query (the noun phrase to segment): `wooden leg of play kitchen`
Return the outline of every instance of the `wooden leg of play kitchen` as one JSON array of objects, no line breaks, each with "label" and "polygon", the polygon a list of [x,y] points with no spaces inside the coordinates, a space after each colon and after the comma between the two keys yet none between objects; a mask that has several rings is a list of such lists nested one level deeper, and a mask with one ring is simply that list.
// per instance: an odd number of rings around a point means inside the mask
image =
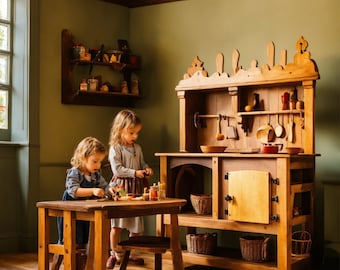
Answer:
[{"label": "wooden leg of play kitchen", "polygon": [[278,260],[277,265],[277,269],[281,270],[291,270],[291,255],[292,245],[291,247],[292,228],[290,219],[286,213],[292,213],[292,210],[290,198],[290,177],[286,175],[290,170],[287,163],[285,159],[278,159],[277,166],[277,177],[280,179],[289,179],[286,181],[281,181],[278,190],[277,194],[280,199],[278,203],[278,215],[280,219],[278,223],[277,241],[279,244],[277,250],[277,256]]},{"label": "wooden leg of play kitchen", "polygon": [[173,268],[175,270],[183,270],[183,263],[181,245],[179,233],[178,218],[177,214],[170,214],[171,224],[171,233],[170,244],[172,256]]}]

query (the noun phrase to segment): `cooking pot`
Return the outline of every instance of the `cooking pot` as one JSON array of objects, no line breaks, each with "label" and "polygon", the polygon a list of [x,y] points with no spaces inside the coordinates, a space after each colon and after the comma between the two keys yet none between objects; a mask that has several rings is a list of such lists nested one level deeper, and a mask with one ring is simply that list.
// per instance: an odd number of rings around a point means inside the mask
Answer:
[{"label": "cooking pot", "polygon": [[282,150],[283,144],[262,144],[261,149],[261,153],[268,154],[274,154],[278,153],[278,151]]}]

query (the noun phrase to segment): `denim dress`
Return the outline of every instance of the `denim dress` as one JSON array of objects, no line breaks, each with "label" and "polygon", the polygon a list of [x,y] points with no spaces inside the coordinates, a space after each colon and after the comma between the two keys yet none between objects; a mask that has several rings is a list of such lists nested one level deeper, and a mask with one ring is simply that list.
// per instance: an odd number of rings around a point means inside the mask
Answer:
[{"label": "denim dress", "polygon": [[[107,193],[108,184],[99,172],[91,173],[91,181],[87,180],[84,174],[82,174],[80,170],[76,168],[72,168],[67,172],[66,183],[66,189],[63,194],[62,201],[73,200],[82,200],[95,199],[95,196],[85,197],[76,197],[75,193],[78,188],[104,188]],[[89,221],[76,220],[76,244],[87,244],[89,235]],[[63,231],[63,218],[58,216],[57,220],[58,238],[58,244],[63,244],[64,240]]]}]

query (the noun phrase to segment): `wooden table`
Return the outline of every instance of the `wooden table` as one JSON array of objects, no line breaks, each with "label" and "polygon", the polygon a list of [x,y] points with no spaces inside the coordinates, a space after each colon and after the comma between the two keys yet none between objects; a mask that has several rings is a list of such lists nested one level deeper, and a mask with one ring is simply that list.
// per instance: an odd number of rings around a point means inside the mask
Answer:
[{"label": "wooden table", "polygon": [[[110,219],[115,218],[154,215],[159,215],[169,214],[171,221],[171,230],[167,230],[168,235],[171,239],[171,249],[173,265],[175,270],[183,270],[183,264],[177,214],[179,213],[182,206],[186,204],[186,200],[182,199],[169,198],[159,201],[137,201],[133,200],[125,201],[117,201],[109,200],[105,201],[95,200],[61,201],[45,201],[37,203],[38,211],[38,270],[49,270],[49,253],[59,252],[59,254],[64,254],[64,270],[72,270],[76,269],[76,238],[75,234],[76,228],[76,220],[86,220],[91,222],[90,244],[87,268],[89,269],[104,270],[109,253],[109,237]],[[49,217],[63,216],[64,220],[64,245],[50,244],[50,226]],[[164,236],[166,232],[162,217],[156,220],[163,224],[156,234]]]}]

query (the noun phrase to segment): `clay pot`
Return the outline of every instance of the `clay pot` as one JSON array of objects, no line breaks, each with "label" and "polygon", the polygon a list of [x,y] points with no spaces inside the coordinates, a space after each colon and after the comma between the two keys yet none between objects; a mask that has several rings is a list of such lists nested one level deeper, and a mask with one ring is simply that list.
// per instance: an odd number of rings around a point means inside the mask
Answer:
[{"label": "clay pot", "polygon": [[261,153],[268,154],[275,154],[277,153],[282,149],[283,145],[284,144],[263,144],[261,148]]}]

